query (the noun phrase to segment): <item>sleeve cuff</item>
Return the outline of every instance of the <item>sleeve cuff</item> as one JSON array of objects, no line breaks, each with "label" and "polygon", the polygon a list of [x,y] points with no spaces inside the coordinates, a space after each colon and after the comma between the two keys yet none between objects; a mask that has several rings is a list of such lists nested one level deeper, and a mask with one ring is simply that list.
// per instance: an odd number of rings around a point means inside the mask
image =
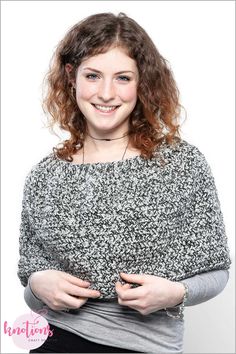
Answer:
[{"label": "sleeve cuff", "polygon": [[30,286],[30,282],[28,279],[28,283],[26,287],[25,286],[24,294],[24,298],[26,303],[30,308],[32,310],[35,312],[36,312],[43,309],[46,306],[43,301],[36,297],[32,290]]}]

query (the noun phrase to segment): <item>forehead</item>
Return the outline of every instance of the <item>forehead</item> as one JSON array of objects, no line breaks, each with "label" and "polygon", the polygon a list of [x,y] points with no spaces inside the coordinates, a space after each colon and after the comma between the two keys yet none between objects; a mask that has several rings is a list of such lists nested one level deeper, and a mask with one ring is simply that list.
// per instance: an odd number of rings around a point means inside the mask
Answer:
[{"label": "forehead", "polygon": [[135,72],[137,72],[137,66],[135,60],[134,60],[127,55],[125,51],[120,48],[113,48],[104,53],[98,54],[87,59],[82,62],[78,69],[80,71],[86,68],[86,67],[90,67],[98,70],[103,72],[104,71],[108,72],[109,71],[113,72],[123,70],[131,70]]}]

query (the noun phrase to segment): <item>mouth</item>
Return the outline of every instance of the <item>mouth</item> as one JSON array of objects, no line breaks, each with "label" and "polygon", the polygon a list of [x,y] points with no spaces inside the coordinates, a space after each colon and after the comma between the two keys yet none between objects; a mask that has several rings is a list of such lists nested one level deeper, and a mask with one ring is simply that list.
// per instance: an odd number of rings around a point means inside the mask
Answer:
[{"label": "mouth", "polygon": [[111,113],[118,109],[120,106],[121,105],[114,106],[116,105],[110,106],[109,106],[94,104],[93,103],[91,104],[95,107],[96,111],[98,111],[102,113],[107,113],[105,114]]}]

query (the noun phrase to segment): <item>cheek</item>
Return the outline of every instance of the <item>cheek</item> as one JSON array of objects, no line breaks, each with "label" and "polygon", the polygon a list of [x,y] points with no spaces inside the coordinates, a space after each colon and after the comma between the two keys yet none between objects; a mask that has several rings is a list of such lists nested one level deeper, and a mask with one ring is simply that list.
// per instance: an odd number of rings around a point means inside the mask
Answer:
[{"label": "cheek", "polygon": [[121,99],[126,102],[128,102],[133,101],[137,99],[137,90],[136,86],[128,86],[130,87],[125,87],[119,90],[118,94]]},{"label": "cheek", "polygon": [[83,84],[78,83],[77,86],[76,90],[76,94],[77,100],[87,100],[91,98],[96,92],[96,85],[89,85]]}]

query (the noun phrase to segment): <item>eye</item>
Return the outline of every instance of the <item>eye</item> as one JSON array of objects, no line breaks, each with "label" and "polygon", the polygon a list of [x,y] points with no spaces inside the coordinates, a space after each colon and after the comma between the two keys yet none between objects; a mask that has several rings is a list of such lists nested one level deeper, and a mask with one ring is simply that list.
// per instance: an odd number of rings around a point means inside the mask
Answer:
[{"label": "eye", "polygon": [[127,76],[120,76],[117,78],[122,80],[120,81],[130,81],[130,78]]},{"label": "eye", "polygon": [[88,74],[87,73],[86,78],[93,80],[97,78],[99,76],[95,74]]}]

